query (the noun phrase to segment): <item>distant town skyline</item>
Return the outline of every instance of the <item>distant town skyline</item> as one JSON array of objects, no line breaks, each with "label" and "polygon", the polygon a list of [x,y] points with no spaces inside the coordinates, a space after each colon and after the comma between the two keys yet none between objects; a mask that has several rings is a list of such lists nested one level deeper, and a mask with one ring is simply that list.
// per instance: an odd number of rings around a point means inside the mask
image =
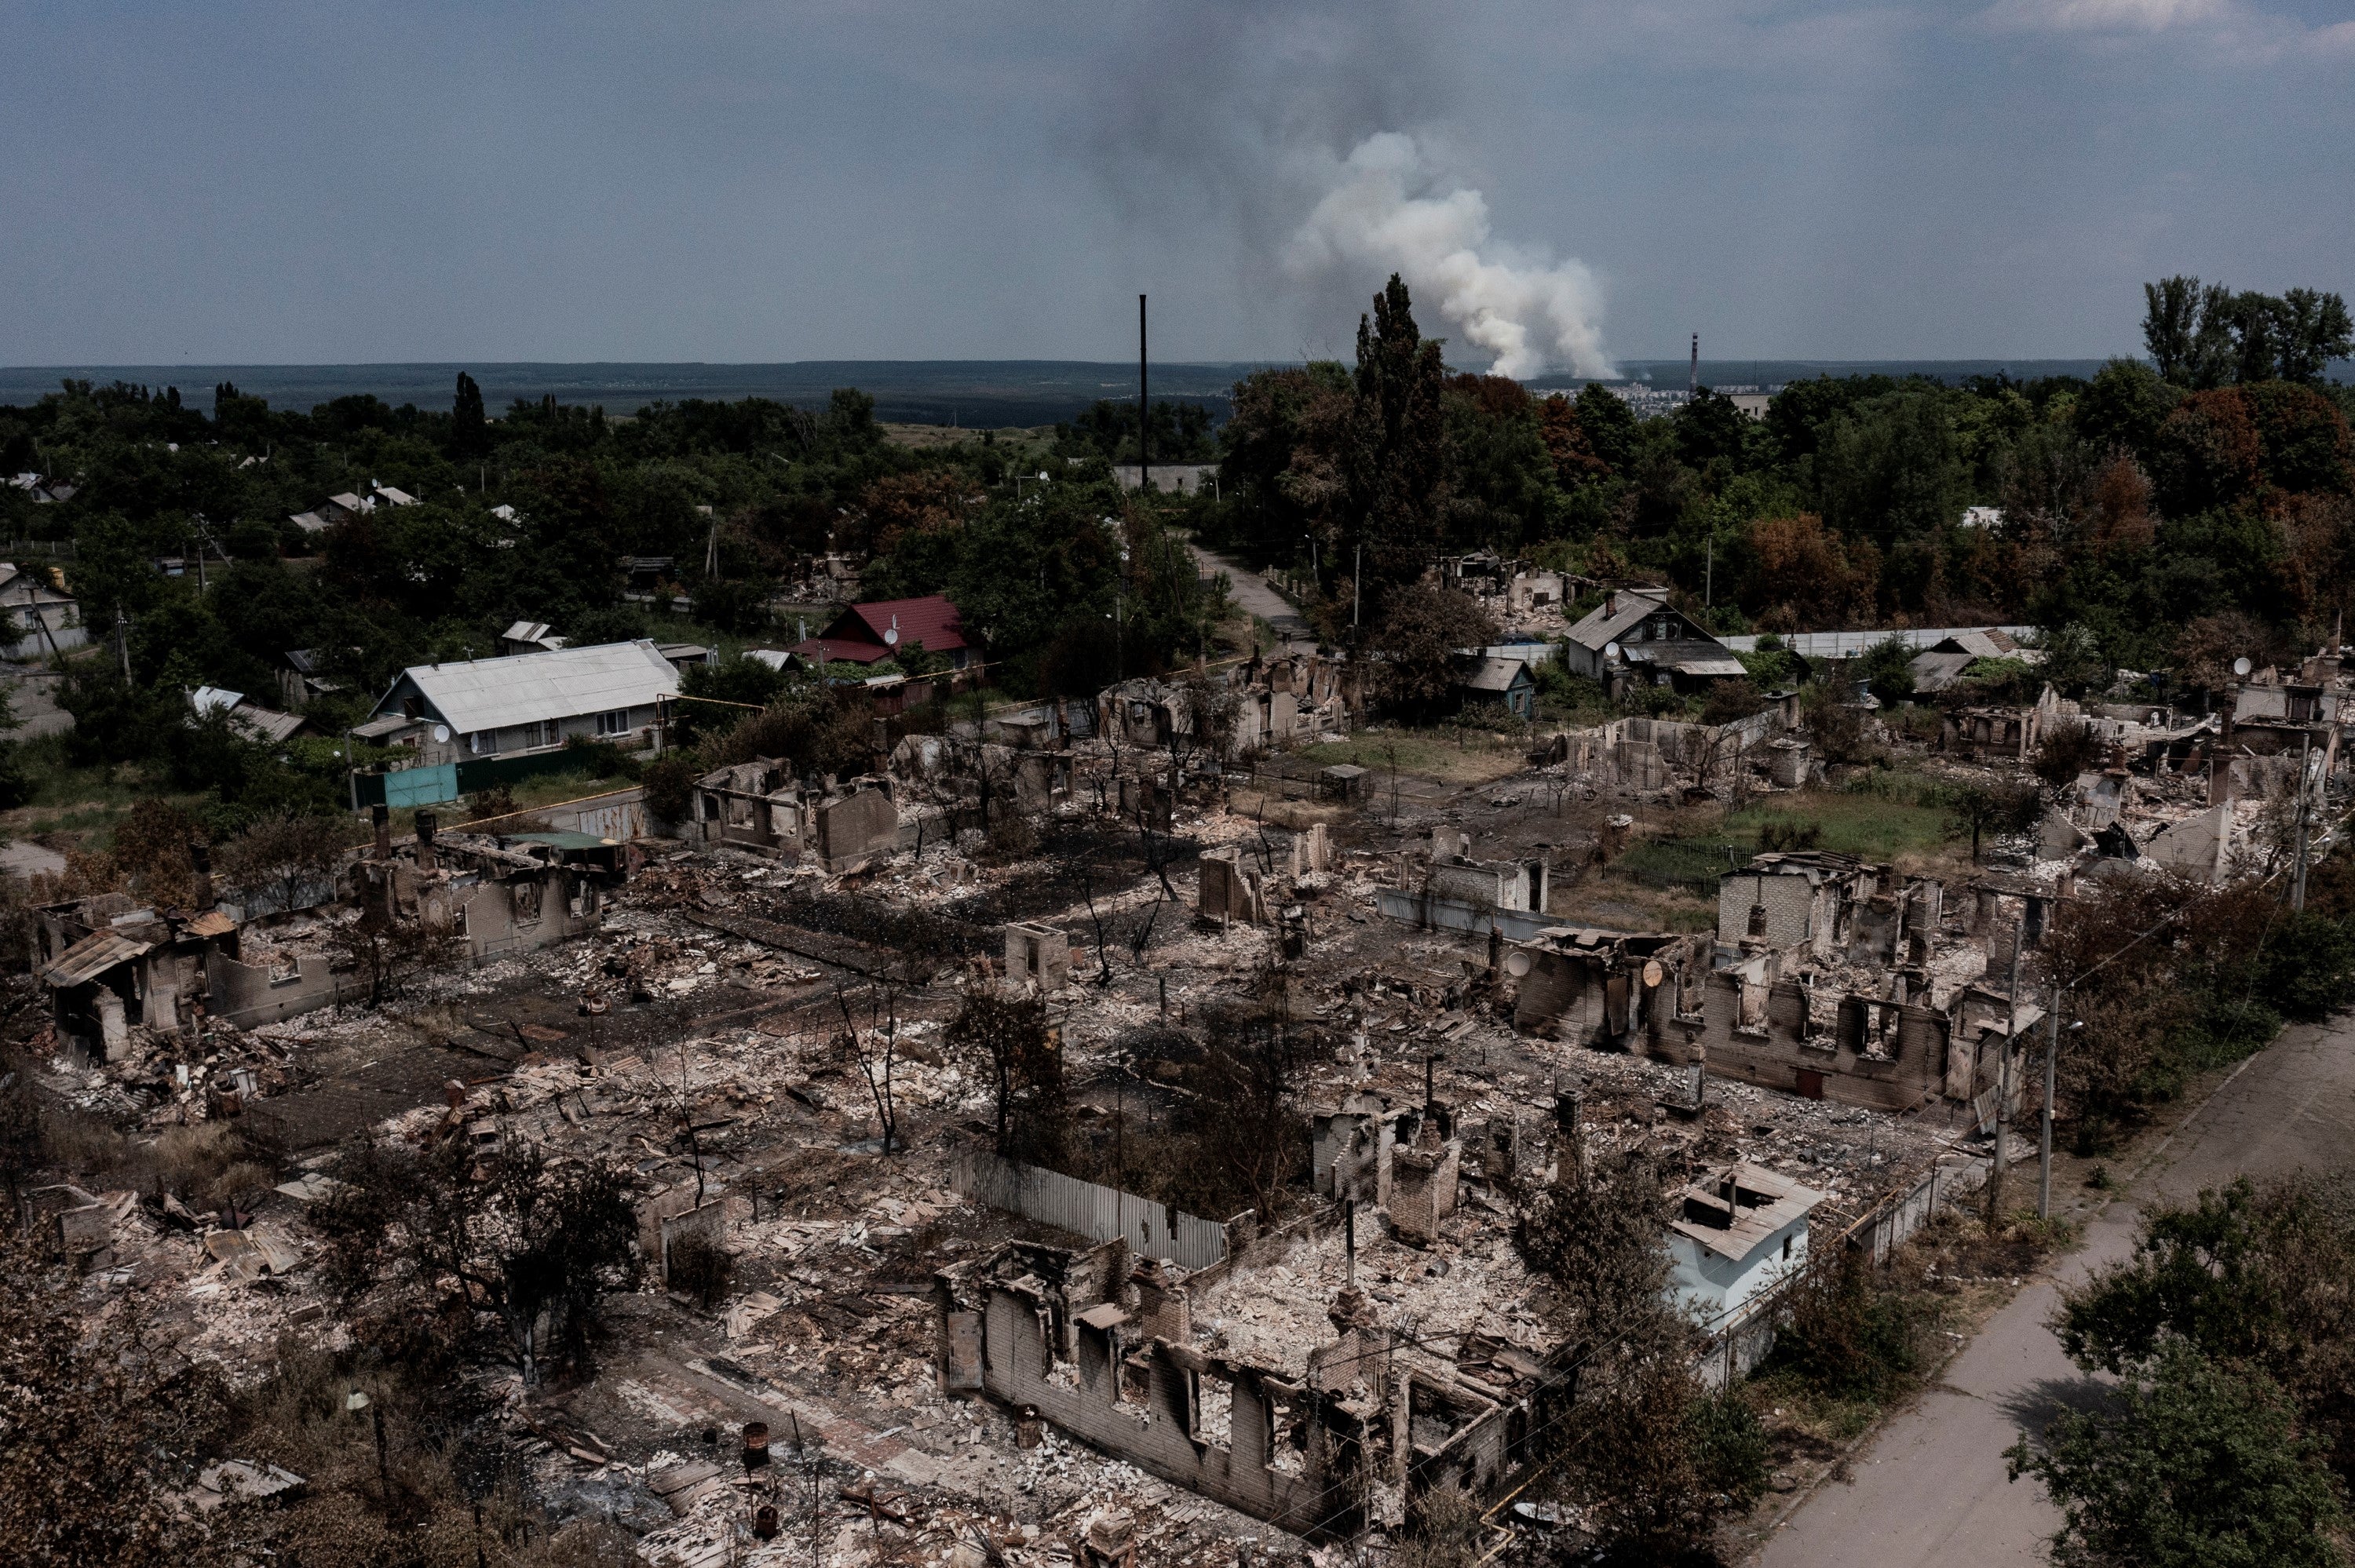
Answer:
[{"label": "distant town skyline", "polygon": [[1347,355],[1358,309],[1391,269],[1407,272],[1422,323],[1460,362],[1564,375],[1678,355],[1696,329],[1710,359],[2078,358],[2139,352],[2140,281],[2179,271],[2272,291],[2296,285],[2355,292],[2355,22],[2317,0],[2008,0],[1970,7],[1697,2],[1691,5],[1251,7],[744,5],[660,15],[616,5],[415,6],[342,16],[287,5],[5,6],[21,73],[3,102],[0,253],[16,308],[0,317],[0,365],[346,364],[433,361],[1118,360],[1134,351],[1135,293],[1153,293],[1155,357],[1202,363]]}]

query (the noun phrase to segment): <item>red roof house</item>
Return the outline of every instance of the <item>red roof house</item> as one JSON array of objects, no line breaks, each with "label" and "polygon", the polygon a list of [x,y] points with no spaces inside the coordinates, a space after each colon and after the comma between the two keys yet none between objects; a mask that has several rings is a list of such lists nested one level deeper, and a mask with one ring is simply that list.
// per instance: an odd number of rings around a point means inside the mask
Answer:
[{"label": "red roof house", "polygon": [[855,605],[847,608],[821,634],[796,644],[790,652],[805,662],[847,662],[868,666],[890,658],[911,644],[920,644],[926,652],[948,657],[953,668],[964,669],[975,653],[963,633],[959,610],[946,597],[937,596]]}]

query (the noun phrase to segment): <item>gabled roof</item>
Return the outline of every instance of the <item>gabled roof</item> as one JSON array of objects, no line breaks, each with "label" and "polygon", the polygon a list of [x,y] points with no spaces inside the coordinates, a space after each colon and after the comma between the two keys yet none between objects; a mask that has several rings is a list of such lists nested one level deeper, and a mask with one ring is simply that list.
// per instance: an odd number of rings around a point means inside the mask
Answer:
[{"label": "gabled roof", "polygon": [[[648,640],[641,640],[475,661],[410,667],[402,675],[456,733],[479,732],[534,722],[647,705],[679,694],[679,673]],[[398,714],[399,682],[376,708],[377,715]]]},{"label": "gabled roof", "polygon": [[890,656],[895,651],[879,643],[820,637],[809,639],[796,645],[789,652],[812,664],[821,662],[868,664],[879,662]]},{"label": "gabled roof", "polygon": [[1598,652],[1649,616],[1667,607],[1666,592],[1621,588],[1606,596],[1604,602],[1568,630],[1569,640]]},{"label": "gabled roof", "polygon": [[1657,641],[1625,643],[1622,648],[1623,655],[1630,664],[1648,664],[1694,677],[1742,676],[1747,668],[1721,644],[1712,640],[1679,639]]},{"label": "gabled roof", "polygon": [[920,641],[927,652],[941,652],[968,648],[957,607],[943,596],[933,596],[850,606],[822,635],[822,640],[870,643],[895,648]]},{"label": "gabled roof", "polygon": [[1522,660],[1494,657],[1484,657],[1475,660],[1466,660],[1457,683],[1467,690],[1508,694],[1517,683],[1525,684],[1534,683],[1526,663]]}]

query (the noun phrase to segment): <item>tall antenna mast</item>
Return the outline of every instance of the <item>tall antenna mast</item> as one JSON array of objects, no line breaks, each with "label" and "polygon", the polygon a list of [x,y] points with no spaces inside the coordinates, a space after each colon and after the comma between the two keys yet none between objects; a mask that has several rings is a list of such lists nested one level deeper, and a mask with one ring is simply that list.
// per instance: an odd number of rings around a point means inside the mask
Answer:
[{"label": "tall antenna mast", "polygon": [[1689,376],[1689,401],[1698,396],[1699,334],[1696,331],[1691,337],[1691,344]]},{"label": "tall antenna mast", "polygon": [[1146,294],[1139,293],[1139,387],[1140,493],[1150,489],[1149,413],[1147,372]]}]

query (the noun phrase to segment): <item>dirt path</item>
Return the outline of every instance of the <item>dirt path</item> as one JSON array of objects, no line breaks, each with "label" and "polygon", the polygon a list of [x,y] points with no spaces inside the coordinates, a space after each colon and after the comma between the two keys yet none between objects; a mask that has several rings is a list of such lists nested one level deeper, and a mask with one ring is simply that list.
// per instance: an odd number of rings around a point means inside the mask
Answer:
[{"label": "dirt path", "polygon": [[1280,638],[1284,652],[1313,652],[1318,643],[1316,633],[1300,613],[1259,575],[1231,561],[1188,544],[1204,576],[1225,572],[1230,576],[1231,598],[1240,608],[1268,623]]}]

